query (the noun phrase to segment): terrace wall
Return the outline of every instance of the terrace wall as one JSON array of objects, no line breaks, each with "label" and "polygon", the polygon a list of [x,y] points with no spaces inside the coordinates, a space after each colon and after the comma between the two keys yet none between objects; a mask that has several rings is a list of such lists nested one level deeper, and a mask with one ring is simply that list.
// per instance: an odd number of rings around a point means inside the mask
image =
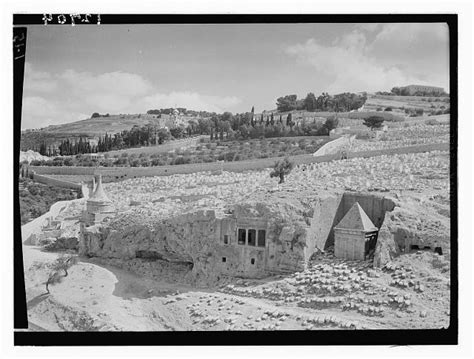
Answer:
[{"label": "terrace wall", "polygon": [[133,148],[129,148],[121,150],[111,151],[107,152],[109,156],[113,156],[117,154],[121,154],[125,152],[129,154],[136,154],[145,153],[149,154],[158,153],[162,153],[184,148],[194,147],[198,145],[198,144],[202,138],[208,138],[208,135],[202,135],[194,137],[171,141],[157,146],[153,146]]},{"label": "terrace wall", "polygon": [[[240,172],[252,170],[261,170],[266,168],[273,167],[274,163],[282,157],[274,157],[272,158],[259,159],[231,162],[222,162],[202,163],[179,165],[172,165],[152,167],[86,167],[30,166],[30,168],[39,174],[64,175],[88,175],[101,174],[104,182],[107,182],[132,178],[181,174],[187,174],[206,171],[217,171],[221,170],[232,172]],[[362,151],[349,153],[347,154],[348,158],[356,158],[360,157],[364,158],[385,155],[389,155],[413,153],[428,152],[436,150],[449,151],[449,146],[448,142],[443,144],[428,144],[388,149]],[[326,162],[341,159],[339,154],[315,157],[311,154],[290,156],[290,158],[297,165]]]},{"label": "terrace wall", "polygon": [[53,178],[47,176],[41,175],[34,173],[33,176],[33,180],[39,183],[40,183],[52,186],[77,190],[82,191],[82,185],[80,184],[67,181]]}]

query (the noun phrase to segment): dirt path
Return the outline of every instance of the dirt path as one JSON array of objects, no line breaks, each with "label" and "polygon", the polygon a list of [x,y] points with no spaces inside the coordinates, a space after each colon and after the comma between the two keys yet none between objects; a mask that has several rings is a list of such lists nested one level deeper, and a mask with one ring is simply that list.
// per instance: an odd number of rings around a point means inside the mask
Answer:
[{"label": "dirt path", "polygon": [[[29,320],[37,326],[45,330],[107,330],[156,331],[169,330],[294,330],[362,328],[375,329],[400,328],[420,328],[424,325],[446,326],[448,304],[446,296],[438,295],[445,292],[447,281],[428,267],[414,268],[418,276],[425,278],[427,293],[414,293],[412,289],[390,288],[386,291],[393,274],[380,271],[379,276],[366,281],[368,287],[357,295],[372,291],[375,295],[364,295],[362,305],[373,298],[380,298],[392,291],[398,292],[397,297],[409,295],[414,312],[408,312],[395,307],[387,306],[385,316],[369,316],[354,310],[341,310],[341,304],[330,304],[321,308],[301,306],[300,300],[285,303],[285,298],[293,296],[299,291],[318,286],[318,280],[336,280],[340,274],[325,274],[316,270],[281,278],[242,283],[233,291],[215,288],[196,288],[176,283],[168,283],[138,276],[116,267],[100,264],[85,258],[69,270],[69,275],[61,283],[50,286],[50,295],[45,294],[45,274],[29,269],[35,261],[53,261],[59,254],[44,252],[36,247],[24,246],[27,300]],[[272,291],[290,287],[290,292],[279,297],[257,295],[254,291],[266,288]],[[305,294],[302,298],[335,298],[338,296]],[[316,283],[308,285],[307,279]]]}]

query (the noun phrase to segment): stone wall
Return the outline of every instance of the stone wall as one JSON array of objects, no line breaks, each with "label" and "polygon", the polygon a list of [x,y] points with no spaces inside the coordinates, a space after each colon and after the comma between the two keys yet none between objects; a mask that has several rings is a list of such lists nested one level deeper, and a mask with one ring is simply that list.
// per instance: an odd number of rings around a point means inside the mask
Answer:
[{"label": "stone wall", "polygon": [[337,193],[333,194],[319,194],[317,201],[313,206],[313,215],[310,221],[310,227],[308,235],[308,252],[313,253],[315,249],[323,250],[327,247],[327,243],[333,231],[333,227],[339,222],[335,223],[335,219],[338,213],[341,212],[341,206],[343,195],[342,193]]},{"label": "stone wall", "polygon": [[77,190],[82,192],[82,185],[75,183],[67,181],[57,179],[35,173],[33,175],[33,180],[39,183],[63,188],[67,188]]},{"label": "stone wall", "polygon": [[62,166],[29,166],[30,170],[33,170],[36,174],[45,175],[49,174],[56,175],[90,175],[90,176],[94,175],[97,168],[95,167],[84,167]]},{"label": "stone wall", "polygon": [[186,149],[196,147],[202,139],[206,139],[210,136],[205,135],[201,135],[183,139],[173,140],[157,146],[153,146],[134,148],[128,148],[123,150],[109,151],[108,153],[111,157],[117,154],[121,155],[122,153],[135,154],[146,153],[150,154],[155,153],[163,153],[175,150],[182,149]]},{"label": "stone wall", "polygon": [[[201,163],[181,165],[172,165],[152,167],[70,167],[48,166],[30,166],[30,168],[39,174],[72,175],[87,175],[102,174],[103,181],[107,182],[141,177],[162,176],[177,174],[186,174],[207,171],[217,171],[222,170],[232,172],[242,172],[252,170],[260,170],[272,167],[281,157],[270,158],[231,162],[215,163]],[[386,155],[426,152],[437,150],[449,151],[449,143],[444,144],[428,144],[389,149],[363,151],[346,153],[348,158],[367,157],[372,157]],[[297,165],[326,162],[340,159],[340,154],[315,157],[311,154],[290,156],[290,159]]]}]

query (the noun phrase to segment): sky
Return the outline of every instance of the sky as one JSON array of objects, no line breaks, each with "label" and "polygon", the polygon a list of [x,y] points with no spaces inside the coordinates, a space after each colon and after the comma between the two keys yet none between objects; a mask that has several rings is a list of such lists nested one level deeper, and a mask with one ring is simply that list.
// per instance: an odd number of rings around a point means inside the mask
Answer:
[{"label": "sky", "polygon": [[295,93],[302,99],[311,91],[317,95],[323,93],[390,91],[391,87],[418,84],[440,86],[449,91],[449,42],[448,25],[441,23],[393,23],[333,24],[266,24],[152,25],[28,26],[22,117],[22,129],[37,128],[82,120],[90,117],[93,112],[116,114],[123,113],[144,113],[148,110],[171,107],[183,107],[195,110],[245,112],[255,106],[255,112],[274,109],[278,97]]}]

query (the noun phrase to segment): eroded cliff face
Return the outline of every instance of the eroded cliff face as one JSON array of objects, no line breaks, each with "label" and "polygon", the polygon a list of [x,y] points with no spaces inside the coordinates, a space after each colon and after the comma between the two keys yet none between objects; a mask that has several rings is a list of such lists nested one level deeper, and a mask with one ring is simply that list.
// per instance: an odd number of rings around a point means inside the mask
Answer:
[{"label": "eroded cliff face", "polygon": [[126,262],[135,261],[156,262],[157,270],[170,265],[182,265],[192,270],[197,274],[207,268],[210,255],[213,251],[215,240],[216,217],[214,211],[200,212],[189,214],[165,220],[158,221],[152,224],[134,224],[127,226],[120,226],[120,218],[108,226],[95,225],[82,231],[80,243],[80,254],[114,260],[114,264],[120,260]]},{"label": "eroded cliff face", "polygon": [[[232,206],[216,216],[213,210],[195,212],[143,224],[129,220],[130,225],[118,218],[108,224],[89,227],[82,230],[80,245],[80,254],[112,260],[115,264],[121,260],[128,266],[141,260],[149,263],[156,262],[157,271],[170,264],[188,268],[189,272],[186,276],[188,280],[217,279],[221,276],[262,277],[275,272],[291,272],[304,270],[315,247],[314,233],[311,226],[314,218],[314,200],[304,203],[294,198],[290,199],[291,194],[284,194],[282,200],[265,203],[257,201]],[[262,243],[242,244],[238,242],[237,234],[239,229],[252,230],[264,237]]]},{"label": "eroded cliff face", "polygon": [[449,203],[445,204],[447,208],[441,208],[435,198],[427,198],[423,199],[413,198],[405,198],[397,201],[396,206],[391,212],[386,212],[383,223],[380,229],[374,257],[374,266],[378,267],[382,266],[390,261],[396,256],[415,250],[421,249],[434,250],[441,254],[449,255],[450,251],[450,222]]},{"label": "eroded cliff face", "polygon": [[[291,190],[269,193],[241,204],[232,205],[217,212],[213,210],[201,210],[164,219],[159,218],[143,221],[138,210],[131,210],[132,217],[119,217],[106,224],[89,227],[82,230],[80,242],[80,254],[103,258],[136,271],[167,277],[166,271],[172,269],[180,274],[172,279],[203,282],[215,281],[224,276],[241,277],[263,277],[272,273],[301,271],[305,269],[312,254],[318,250],[324,250],[331,246],[333,228],[345,214],[355,201],[359,202],[374,223],[381,226],[374,257],[374,265],[380,267],[416,244],[434,247],[441,246],[445,252],[449,247],[449,218],[444,211],[426,202],[411,198],[401,200],[368,194],[346,193],[342,192],[298,193],[297,197]],[[240,229],[256,233],[263,231],[264,243],[242,244],[237,237]]]}]

